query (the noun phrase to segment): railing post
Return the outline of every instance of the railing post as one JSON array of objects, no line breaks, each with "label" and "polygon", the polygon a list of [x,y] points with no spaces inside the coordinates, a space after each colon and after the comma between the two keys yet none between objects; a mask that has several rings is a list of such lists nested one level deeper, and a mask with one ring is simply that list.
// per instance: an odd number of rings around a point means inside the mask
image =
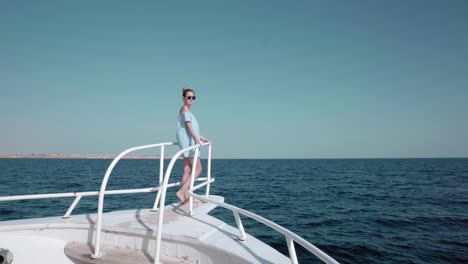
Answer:
[{"label": "railing post", "polygon": [[298,264],[298,262],[295,249],[294,242],[290,237],[286,236],[286,239],[289,253],[290,259],[292,264]]},{"label": "railing post", "polygon": [[[186,149],[182,149],[173,156],[166,170],[161,188],[161,196],[159,204],[160,211],[159,211],[157,228],[156,233],[155,251],[154,264],[158,264],[160,260],[161,247],[162,233],[164,214],[164,210],[167,186],[172,169],[176,161],[180,155],[188,150]],[[202,146],[198,144],[198,147],[193,146],[193,148],[189,148],[189,150],[193,149],[198,149]]]},{"label": "railing post", "polygon": [[[190,184],[190,189],[189,189],[191,192],[194,186],[194,181],[195,173],[197,166],[199,153],[200,147],[197,147],[193,161],[191,173]],[[189,196],[189,215],[193,215],[193,197],[191,196]]]},{"label": "railing post", "polygon": [[158,204],[160,200],[161,194],[161,188],[160,188],[157,193],[157,195],[152,209],[149,210],[153,212],[159,211],[158,210]]},{"label": "railing post", "polygon": [[[166,192],[166,180],[165,180],[160,190],[161,194],[161,197],[159,203],[159,208],[163,209],[159,211],[158,220],[156,239],[155,247],[156,247],[155,251],[154,264],[159,264],[160,262],[160,252],[162,236],[162,229],[164,213],[164,207]],[[171,171],[169,169],[166,173],[166,175],[168,171]],[[168,177],[167,174],[166,177]]]},{"label": "railing post", "polygon": [[[163,171],[164,165],[164,151],[165,145],[163,145],[161,146],[160,159],[160,165],[159,182],[159,186],[161,186],[163,181],[163,177],[164,169]],[[154,212],[157,211],[158,211],[158,209],[157,205],[159,201],[161,193],[161,187],[158,191],[153,207],[150,211]]]},{"label": "railing post", "polygon": [[159,185],[160,187],[163,181],[163,175],[164,161],[165,145],[163,145],[161,146],[160,159],[160,166],[159,181]]},{"label": "railing post", "polygon": [[234,214],[237,225],[240,232],[240,237],[238,237],[239,240],[244,241],[246,240],[246,236],[242,223],[241,219],[237,210],[233,210],[233,214]]},{"label": "railing post", "polygon": [[98,208],[97,215],[96,228],[95,245],[94,253],[91,254],[91,258],[95,259],[96,258],[100,258],[102,255],[100,251],[100,244],[102,224],[104,201],[104,196],[108,180],[113,169],[121,158],[127,154],[133,151],[151,148],[156,147],[161,147],[167,144],[171,145],[174,143],[161,143],[159,144],[145,145],[128,149],[120,153],[112,162],[109,166],[103,179],[99,193]]},{"label": "railing post", "polygon": [[70,218],[70,216],[72,212],[82,197],[82,195],[77,195],[72,204],[67,211],[64,216],[62,216],[63,219]]},{"label": "railing post", "polygon": [[179,155],[176,155],[182,151],[180,151],[175,155],[174,155],[169,164],[165,174],[163,182],[161,188],[160,186],[161,197],[159,201],[159,208],[163,209],[159,211],[157,228],[156,232],[155,253],[154,260],[154,264],[159,264],[160,262],[161,243],[162,237],[162,232],[164,215],[164,211],[166,192],[167,185],[172,168]]},{"label": "railing post", "polygon": [[208,183],[206,189],[206,195],[204,196],[208,197],[209,195],[210,189],[211,171],[211,152],[212,148],[211,147],[211,143],[208,147],[208,153],[207,170],[207,179]]}]

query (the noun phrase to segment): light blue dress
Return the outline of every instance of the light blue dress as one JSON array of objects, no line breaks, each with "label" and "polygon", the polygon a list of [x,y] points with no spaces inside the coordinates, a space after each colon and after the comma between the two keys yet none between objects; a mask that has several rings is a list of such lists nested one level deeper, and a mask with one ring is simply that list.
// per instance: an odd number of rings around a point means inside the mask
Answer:
[{"label": "light blue dress", "polygon": [[[196,136],[201,142],[200,137],[200,132],[198,123],[194,115],[190,112],[183,112],[178,116],[177,127],[177,133],[176,131],[177,142],[181,150],[182,149],[191,146],[195,145],[195,141],[191,135],[186,125],[185,121],[190,121],[194,132]],[[184,153],[184,157],[195,157],[195,150],[191,150]]]}]

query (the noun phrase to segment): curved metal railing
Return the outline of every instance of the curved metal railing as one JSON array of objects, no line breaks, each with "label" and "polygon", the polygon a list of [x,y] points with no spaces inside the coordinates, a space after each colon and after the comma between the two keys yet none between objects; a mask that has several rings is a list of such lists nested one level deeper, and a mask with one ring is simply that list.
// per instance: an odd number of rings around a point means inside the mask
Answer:
[{"label": "curved metal railing", "polygon": [[[189,197],[189,209],[190,215],[193,215],[193,197],[197,198],[203,201],[209,202],[230,210],[234,213],[235,218],[240,234],[239,240],[244,241],[247,239],[239,214],[241,214],[251,218],[285,235],[289,253],[292,264],[297,264],[298,262],[294,245],[294,241],[326,263],[331,264],[339,264],[338,262],[312,244],[291,231],[271,221],[253,213],[235,206],[213,200],[209,198],[209,185],[212,181],[210,178],[210,170],[208,173],[208,179],[207,181],[196,186],[194,186],[194,176],[197,162],[193,162],[190,182]],[[161,195],[159,208],[164,208],[165,204],[166,191],[171,173],[176,160],[186,151],[196,149],[194,160],[198,158],[199,147],[209,145],[208,160],[211,163],[211,142],[208,142],[183,149],[176,153],[171,160],[167,168],[161,188],[160,194]],[[161,210],[159,214],[157,230],[156,244],[154,264],[159,264],[161,249],[162,230],[163,228],[164,210]],[[194,193],[194,191],[207,185],[207,191],[204,197]],[[211,166],[209,162],[208,169],[209,170]]]},{"label": "curved metal railing", "polygon": [[[279,232],[285,236],[290,257],[292,264],[298,264],[294,243],[294,241],[326,263],[333,264],[337,264],[338,262],[316,247],[307,241],[291,231],[271,221],[253,213],[238,207],[211,199],[209,197],[210,184],[216,180],[211,178],[211,152],[212,142],[209,142],[189,147],[178,151],[172,158],[163,177],[164,169],[164,154],[165,146],[171,146],[177,144],[172,142],[163,143],[140,146],[128,149],[119,154],[112,162],[109,166],[102,181],[101,187],[99,192],[94,191],[88,192],[64,193],[23,195],[0,197],[0,202],[5,201],[67,197],[76,197],[72,204],[68,209],[63,218],[68,218],[75,207],[83,196],[99,195],[98,210],[98,216],[96,228],[95,250],[91,257],[98,258],[101,256],[100,247],[100,241],[102,225],[102,217],[104,202],[104,196],[110,194],[141,193],[158,191],[152,211],[158,210],[157,205],[159,201],[159,208],[164,208],[167,188],[176,186],[182,184],[179,182],[169,184],[169,179],[174,165],[178,158],[184,153],[191,150],[196,149],[194,160],[198,158],[200,148],[208,145],[207,173],[207,177],[197,179],[205,181],[195,187],[194,185],[197,162],[193,162],[192,167],[192,172],[190,177],[189,202],[189,209],[190,215],[193,215],[193,199],[196,198],[203,201],[212,203],[229,210],[233,212],[240,233],[239,240],[245,241],[247,237],[239,214],[249,217]],[[117,163],[126,155],[133,151],[161,147],[159,182],[159,186],[149,188],[106,191],[107,183],[112,172]],[[156,248],[155,252],[154,263],[159,263],[164,214],[164,210],[160,210],[158,218],[158,222],[156,240]],[[194,193],[194,191],[205,186],[206,186],[206,195],[202,196]]]},{"label": "curved metal railing", "polygon": [[[208,146],[208,165],[207,180],[205,184],[207,187],[207,191],[206,195],[209,196],[209,184],[215,180],[211,180],[211,146],[212,142],[207,142],[182,149],[173,156],[166,170],[163,182],[160,193],[160,204],[159,208],[165,208],[165,203],[166,193],[169,179],[174,165],[178,158],[184,153],[191,150],[195,149],[194,161],[196,161],[198,157],[200,147],[204,146]],[[164,215],[164,210],[160,210],[158,217],[158,221],[156,241],[156,245],[154,263],[159,264],[162,234],[162,230]],[[194,177],[196,169],[197,162],[193,162],[190,180],[191,180],[191,188],[193,188]],[[193,213],[193,199],[194,198],[190,197],[189,202],[189,210],[191,216]]]},{"label": "curved metal railing", "polygon": [[[107,180],[118,161],[126,155],[134,151],[151,148],[161,147],[160,156],[159,186],[155,187],[135,189],[114,190],[104,191],[102,187],[104,183],[101,186],[101,191],[74,192],[62,193],[33,194],[26,195],[0,196],[0,202],[7,201],[30,200],[57,198],[76,197],[62,218],[69,218],[82,197],[91,196],[100,196],[100,200],[103,200],[104,195],[122,194],[139,193],[146,193],[158,191],[158,195],[155,201],[155,205],[152,210],[157,210],[156,206],[160,192],[159,191],[161,187],[163,176],[164,158],[165,146],[172,146],[177,144],[169,141],[165,143],[161,143],[141,146],[128,149],[118,155],[107,169],[105,179],[107,185]],[[177,182],[168,185],[167,187],[173,187],[178,185],[181,183]]]},{"label": "curved metal railing", "polygon": [[153,144],[141,146],[130,148],[122,152],[116,157],[114,159],[108,168],[103,179],[99,193],[98,209],[97,218],[96,231],[95,246],[95,250],[93,254],[91,254],[91,258],[97,258],[101,257],[100,246],[101,233],[102,225],[102,218],[104,203],[104,196],[106,193],[106,189],[109,178],[114,168],[121,158],[130,153],[136,151],[145,149],[156,148],[161,147],[160,162],[160,173],[158,190],[158,194],[156,198],[155,205],[160,196],[161,185],[163,172],[164,162],[164,154],[165,146],[171,146],[177,144],[172,142],[163,143]]},{"label": "curved metal railing", "polygon": [[196,194],[189,190],[189,195],[200,200],[207,202],[213,203],[219,206],[232,211],[234,215],[240,233],[239,240],[244,241],[247,239],[239,214],[244,215],[261,223],[285,235],[289,253],[290,255],[291,263],[297,264],[298,262],[294,245],[294,242],[298,243],[310,252],[326,263],[331,264],[338,264],[338,262],[332,258],[315,246],[306,240],[289,230],[271,221],[256,214],[241,208],[225,203],[221,202],[205,197]]},{"label": "curved metal railing", "polygon": [[[102,218],[104,202],[104,197],[108,180],[115,166],[120,160],[124,156],[134,151],[152,148],[161,147],[160,179],[159,180],[158,192],[152,211],[158,210],[157,209],[158,200],[160,200],[160,204],[159,208],[164,208],[166,193],[167,188],[173,186],[168,184],[170,174],[175,163],[180,156],[187,151],[194,149],[197,149],[194,159],[195,161],[198,157],[199,153],[198,149],[202,146],[209,146],[208,155],[208,164],[207,179],[203,186],[207,185],[207,190],[206,194],[208,197],[209,191],[209,184],[215,180],[211,178],[211,142],[205,143],[182,149],[173,156],[168,166],[164,179],[162,178],[164,163],[163,164],[164,150],[164,146],[174,145],[176,144],[171,142],[169,143],[163,143],[141,146],[128,149],[119,154],[112,162],[108,168],[102,182],[99,195],[95,243],[95,249],[93,254],[91,254],[91,258],[100,258],[102,255],[100,250],[101,242]],[[155,263],[159,263],[159,253],[162,234],[162,221],[164,213],[164,210],[160,210],[158,227],[157,232],[159,240],[157,240],[157,248],[158,248],[155,259]],[[193,187],[194,177],[197,162],[193,163],[191,178],[191,187]],[[193,198],[190,196],[190,213],[193,214]]]}]

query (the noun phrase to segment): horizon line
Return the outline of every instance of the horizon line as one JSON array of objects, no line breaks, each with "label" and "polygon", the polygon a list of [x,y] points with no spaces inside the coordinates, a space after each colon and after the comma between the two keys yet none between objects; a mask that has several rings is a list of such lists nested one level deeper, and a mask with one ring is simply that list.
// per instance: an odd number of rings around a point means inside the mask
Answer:
[{"label": "horizon line", "polygon": [[[464,159],[468,158],[468,156],[454,156],[450,157],[323,157],[319,158],[301,157],[288,157],[278,158],[256,157],[232,158],[220,157],[211,159],[238,160],[251,160],[255,159],[260,160],[310,160],[339,160],[362,159]],[[117,154],[41,154],[32,153],[30,154],[23,154],[17,153],[15,154],[0,154],[0,159],[29,159],[27,158],[45,159],[113,159],[119,155]],[[160,159],[160,155],[140,154],[130,154],[122,157],[122,159]],[[164,159],[172,159],[173,156],[165,156]],[[201,157],[202,159],[206,159],[206,157]]]}]

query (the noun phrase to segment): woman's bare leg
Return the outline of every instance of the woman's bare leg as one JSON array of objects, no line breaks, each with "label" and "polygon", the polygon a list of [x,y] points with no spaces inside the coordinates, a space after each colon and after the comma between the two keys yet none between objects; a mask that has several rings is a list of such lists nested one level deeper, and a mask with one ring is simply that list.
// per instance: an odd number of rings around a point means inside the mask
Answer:
[{"label": "woman's bare leg", "polygon": [[[191,162],[190,164],[189,158],[184,158],[183,173],[181,184],[181,186],[184,186],[185,183],[190,179],[191,171]],[[187,201],[187,197],[185,197],[185,193],[182,191],[182,187],[181,188],[176,194],[176,195],[182,203],[186,203]]]},{"label": "woman's bare leg", "polygon": [[[184,164],[185,166],[185,160],[187,160],[189,171],[188,175],[185,174],[186,171],[184,166],[184,172],[183,181],[182,185],[180,189],[177,193],[178,198],[183,202],[181,203],[186,203],[189,198],[188,191],[190,187],[190,179],[192,166],[193,162],[193,158],[189,157],[184,159]],[[195,174],[194,176],[196,180],[202,172],[202,167],[201,163],[200,158],[197,158],[197,164]],[[181,199],[182,196],[184,200]]]}]

